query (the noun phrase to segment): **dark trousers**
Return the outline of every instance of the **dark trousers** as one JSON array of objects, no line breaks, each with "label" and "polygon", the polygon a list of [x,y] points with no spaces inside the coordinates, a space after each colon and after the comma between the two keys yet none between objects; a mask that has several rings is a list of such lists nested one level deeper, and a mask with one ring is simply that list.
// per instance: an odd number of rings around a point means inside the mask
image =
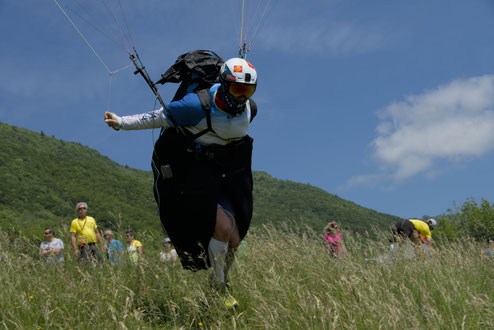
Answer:
[{"label": "dark trousers", "polygon": [[411,221],[407,220],[401,220],[393,225],[390,229],[391,232],[393,236],[392,242],[393,240],[395,243],[398,237],[405,238],[410,238],[415,230],[415,227]]},{"label": "dark trousers", "polygon": [[98,249],[96,245],[96,243],[87,243],[89,244],[85,244],[79,248],[80,252],[79,259],[85,261],[93,260],[96,261],[101,262],[101,256]]}]

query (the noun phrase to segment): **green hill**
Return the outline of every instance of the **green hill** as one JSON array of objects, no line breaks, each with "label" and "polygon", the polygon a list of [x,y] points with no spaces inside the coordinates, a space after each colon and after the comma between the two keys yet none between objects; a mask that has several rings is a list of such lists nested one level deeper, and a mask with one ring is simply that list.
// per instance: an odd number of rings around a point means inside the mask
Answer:
[{"label": "green hill", "polygon": [[[44,227],[66,225],[76,216],[75,204],[80,201],[87,201],[89,205],[89,214],[95,217],[101,227],[114,227],[121,222],[123,229],[131,228],[135,230],[161,230],[160,224],[152,192],[152,173],[121,166],[98,152],[79,143],[68,142],[24,129],[0,123],[0,228],[13,226],[27,233],[39,233]],[[341,222],[345,228],[360,231],[368,229],[370,224],[385,228],[397,218],[362,207],[312,186],[273,178],[265,172],[254,172],[254,212],[253,225],[269,222],[280,224],[289,220],[306,224],[319,231],[328,221],[335,220]]]},{"label": "green hill", "polygon": [[373,226],[380,228],[387,228],[393,223],[400,219],[395,216],[381,213],[358,205],[309,184],[302,184],[287,180],[281,180],[273,178],[265,172],[254,172],[254,223],[267,221],[275,223],[283,222],[289,219],[297,222],[306,224],[320,232],[329,221],[336,221],[342,223],[344,228],[362,232],[368,230]]}]

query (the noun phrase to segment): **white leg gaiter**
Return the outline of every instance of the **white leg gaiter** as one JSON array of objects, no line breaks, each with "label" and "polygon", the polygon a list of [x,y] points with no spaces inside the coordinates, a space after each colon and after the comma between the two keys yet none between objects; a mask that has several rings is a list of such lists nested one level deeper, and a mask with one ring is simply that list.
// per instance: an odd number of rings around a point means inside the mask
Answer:
[{"label": "white leg gaiter", "polygon": [[225,281],[225,266],[226,258],[228,250],[228,242],[222,242],[215,239],[211,237],[208,248],[209,253],[209,257],[213,271],[214,276],[220,283]]}]

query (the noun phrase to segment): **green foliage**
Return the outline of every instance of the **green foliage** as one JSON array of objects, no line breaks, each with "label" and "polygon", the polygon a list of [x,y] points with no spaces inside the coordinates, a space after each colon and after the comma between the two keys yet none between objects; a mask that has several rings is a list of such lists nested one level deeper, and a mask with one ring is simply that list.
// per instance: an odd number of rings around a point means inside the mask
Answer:
[{"label": "green foliage", "polygon": [[160,228],[152,191],[152,175],[148,172],[122,167],[96,151],[76,143],[67,142],[4,124],[0,125],[0,226],[14,226],[28,233],[34,233],[46,226],[55,226],[65,223],[76,217],[75,206],[77,202],[86,201],[89,205],[89,214],[95,217],[101,227],[112,227],[112,220],[121,213],[124,222],[132,226],[137,224],[140,230]]},{"label": "green foliage", "polygon": [[479,241],[484,241],[488,238],[494,238],[494,204],[484,199],[479,203],[471,197],[460,206],[454,205],[454,209],[449,209],[447,215],[440,217],[440,224],[435,231],[439,238],[456,239],[460,239],[467,235]]},{"label": "green foliage", "polygon": [[[115,219],[120,219],[122,226],[138,231],[149,230],[162,231],[152,191],[153,179],[151,171],[142,171],[119,165],[96,151],[78,143],[68,142],[20,128],[0,123],[0,227],[13,226],[28,234],[38,233],[45,227],[55,227],[66,224],[76,217],[75,204],[85,200],[89,205],[89,214],[95,218],[101,228],[115,228]],[[361,207],[310,185],[275,179],[265,172],[254,172],[254,205],[253,226],[270,222],[279,225],[290,219],[319,231],[330,221],[337,221],[343,224],[344,228],[363,232],[374,226],[386,228],[399,218]]]},{"label": "green foliage", "polygon": [[[192,272],[183,270],[177,262],[163,263],[159,261],[159,244],[161,237],[155,233],[142,234],[138,239],[143,243],[144,255],[138,265],[127,261],[117,267],[112,267],[106,263],[94,266],[77,263],[66,239],[65,263],[60,265],[46,265],[37,254],[40,241],[29,239],[15,230],[0,231],[0,262],[4,270],[0,273],[0,322],[5,328],[30,329],[274,329],[494,329],[494,262],[483,255],[481,246],[472,241],[448,243],[433,250],[433,260],[421,255],[411,260],[397,260],[392,264],[364,264],[364,258],[381,255],[388,248],[378,242],[366,240],[363,235],[349,232],[343,233],[348,251],[342,262],[330,257],[320,241],[320,234],[287,222],[282,231],[274,226],[259,226],[250,232],[248,238],[249,244],[244,254],[233,268],[230,281],[232,292],[241,306],[234,312],[226,309],[217,293],[210,291],[206,271]],[[60,237],[69,237],[66,230],[60,232]],[[116,237],[124,242],[121,231]]]},{"label": "green foliage", "polygon": [[263,223],[267,220],[278,225],[289,220],[302,225],[306,225],[317,231],[321,232],[325,225],[332,220],[342,223],[344,228],[362,232],[368,231],[374,226],[382,229],[387,228],[393,223],[399,220],[398,217],[380,213],[376,211],[362,207],[352,202],[342,199],[319,188],[306,184],[297,183],[292,181],[275,179],[265,172],[254,172],[254,223]]}]

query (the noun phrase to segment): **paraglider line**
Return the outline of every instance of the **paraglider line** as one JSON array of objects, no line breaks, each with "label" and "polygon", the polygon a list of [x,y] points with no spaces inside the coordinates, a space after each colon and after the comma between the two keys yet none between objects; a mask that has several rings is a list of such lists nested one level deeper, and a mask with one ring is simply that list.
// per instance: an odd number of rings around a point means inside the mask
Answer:
[{"label": "paraglider line", "polygon": [[[106,0],[101,0],[101,1],[114,21],[118,27],[124,39],[127,40],[128,43],[132,45],[132,44],[128,37],[123,30],[119,22],[116,18],[112,11],[108,6],[105,1]],[[130,51],[128,48],[127,51],[130,55]]]},{"label": "paraglider line", "polygon": [[107,110],[109,113],[110,109],[111,93],[112,83],[112,79],[113,73],[110,73],[109,90],[108,97],[108,101]]},{"label": "paraglider line", "polygon": [[133,39],[131,34],[130,31],[128,24],[127,19],[120,0],[118,0],[119,6],[122,13],[122,14],[129,38],[130,38],[130,42],[133,48],[134,47],[135,49]]},{"label": "paraglider line", "polygon": [[[230,1],[230,7],[232,11],[232,17],[235,17],[235,13],[236,13],[234,5],[234,2],[232,1]],[[235,29],[235,35],[236,37],[239,33],[238,29],[237,24],[233,24],[233,25]]]},{"label": "paraglider line", "polygon": [[122,70],[123,70],[131,66],[130,64],[126,66],[116,70],[117,71],[110,72],[110,76],[111,76]]},{"label": "paraglider line", "polygon": [[86,43],[91,50],[92,50],[95,55],[100,61],[111,75],[112,72],[111,71],[98,54],[89,42],[78,28],[76,25],[70,18],[66,12],[61,6],[57,0],[54,0],[54,1],[65,16],[73,26]]},{"label": "paraglider line", "polygon": [[[83,21],[85,22],[95,30],[100,33],[120,47],[121,47],[124,52],[127,52],[124,43],[120,40],[117,41],[117,39],[109,30],[105,32],[104,27],[99,25],[93,21],[88,20],[83,17],[66,5],[65,4],[66,9]],[[82,11],[84,11],[88,17],[91,17],[92,15],[87,8],[80,4],[79,0],[74,0],[74,1]]]},{"label": "paraglider line", "polygon": [[242,53],[243,37],[244,18],[244,12],[245,4],[245,0],[242,0],[241,20],[240,40],[240,54]]},{"label": "paraglider line", "polygon": [[251,39],[249,46],[250,48],[252,45],[258,30],[265,15],[271,1],[272,0],[268,0],[261,17],[256,28],[252,38]]},{"label": "paraglider line", "polygon": [[246,31],[244,39],[244,42],[248,41],[247,40],[247,36],[249,35],[249,31],[255,24],[255,18],[258,17],[257,15],[259,11],[259,9],[261,5],[261,1],[258,1],[256,5],[256,8],[254,13],[252,15],[252,11],[251,11],[246,23]]}]

